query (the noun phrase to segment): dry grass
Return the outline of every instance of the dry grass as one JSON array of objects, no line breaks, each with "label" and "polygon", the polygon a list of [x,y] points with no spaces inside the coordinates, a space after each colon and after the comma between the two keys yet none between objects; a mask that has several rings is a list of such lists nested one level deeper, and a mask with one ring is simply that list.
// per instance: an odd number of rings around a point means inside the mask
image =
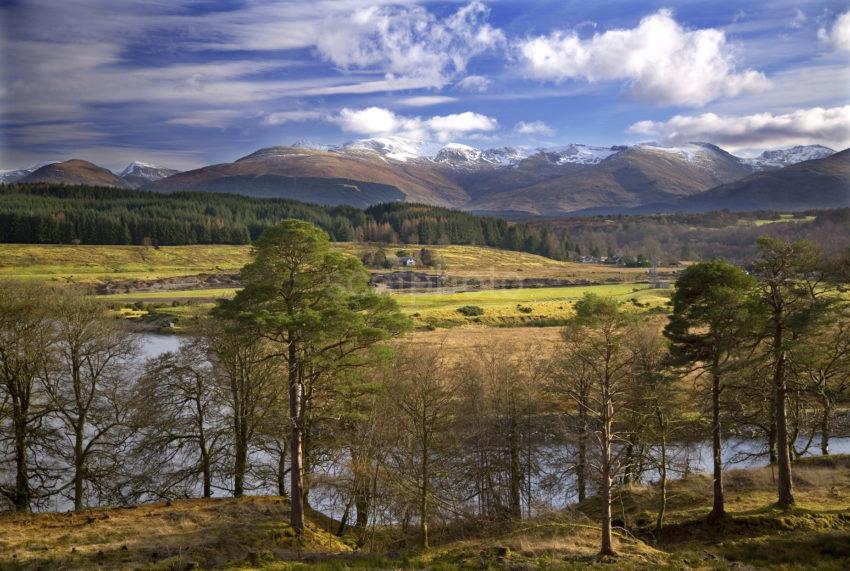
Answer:
[{"label": "dry grass", "polygon": [[254,497],[238,499],[189,500],[119,509],[98,509],[77,513],[0,516],[0,569],[41,569],[52,568],[75,569],[105,568],[110,569],[184,569],[193,564],[197,567],[208,568],[244,563],[257,566],[264,560],[296,559],[307,553],[345,553],[351,549],[332,535],[311,526],[302,543],[298,544],[288,523],[288,503],[279,498]]},{"label": "dry grass", "polygon": [[670,555],[624,533],[614,532],[614,544],[618,554],[616,558],[600,562],[597,556],[599,548],[599,528],[592,522],[576,514],[572,514],[572,521],[566,521],[563,516],[556,519],[538,519],[524,522],[508,533],[489,537],[455,542],[422,555],[418,558],[426,567],[474,569],[503,568],[515,569],[532,568],[561,569],[585,569],[590,566],[614,569],[651,569],[668,568]]},{"label": "dry grass", "polygon": [[213,245],[199,246],[165,246],[158,248],[139,246],[56,245],[0,244],[0,277],[19,279],[40,279],[65,283],[90,283],[108,280],[127,279],[154,280],[159,278],[209,273],[238,271],[249,260],[250,246]]},{"label": "dry grass", "polygon": [[[153,280],[159,278],[221,272],[235,272],[250,261],[250,246],[208,245],[148,247],[142,246],[0,244],[0,276],[19,279],[41,279],[66,283],[90,283],[108,280],[125,279]],[[424,246],[436,251],[445,264],[445,272],[449,277],[488,280],[535,278],[550,278],[628,281],[645,279],[647,270],[640,268],[619,268],[611,266],[562,262],[536,255],[488,247],[455,245],[451,246]],[[379,246],[351,243],[336,243],[336,249],[358,256]],[[386,252],[393,253],[397,250],[417,251],[422,245],[385,245]],[[439,270],[426,270],[435,273]]]}]

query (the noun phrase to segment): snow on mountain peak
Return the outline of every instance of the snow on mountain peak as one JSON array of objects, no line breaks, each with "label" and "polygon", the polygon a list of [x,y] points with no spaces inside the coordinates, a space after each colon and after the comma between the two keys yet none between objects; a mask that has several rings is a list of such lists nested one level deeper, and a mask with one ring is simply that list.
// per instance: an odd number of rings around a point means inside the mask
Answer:
[{"label": "snow on mountain peak", "polygon": [[332,148],[330,145],[322,144],[312,140],[308,139],[299,139],[292,144],[291,147],[300,149],[322,151],[326,151]]},{"label": "snow on mountain peak", "polygon": [[762,170],[787,166],[809,160],[826,158],[836,153],[833,149],[820,145],[798,145],[790,148],[765,151],[757,157],[748,159],[742,159],[742,161],[751,165],[757,170]]},{"label": "snow on mountain peak", "polygon": [[144,169],[160,169],[164,167],[162,167],[141,161],[133,161],[121,172],[119,176],[126,176],[137,171]]},{"label": "snow on mountain peak", "polygon": [[556,163],[561,164],[573,163],[576,164],[596,164],[608,157],[620,151],[617,149],[606,147],[598,147],[579,144],[570,144],[562,146],[545,148],[540,150],[547,154],[557,156]]},{"label": "snow on mountain peak", "polygon": [[359,152],[363,151],[376,153],[385,159],[390,159],[401,162],[427,157],[433,148],[433,144],[422,141],[393,136],[362,139],[348,142],[343,145],[340,150]]}]

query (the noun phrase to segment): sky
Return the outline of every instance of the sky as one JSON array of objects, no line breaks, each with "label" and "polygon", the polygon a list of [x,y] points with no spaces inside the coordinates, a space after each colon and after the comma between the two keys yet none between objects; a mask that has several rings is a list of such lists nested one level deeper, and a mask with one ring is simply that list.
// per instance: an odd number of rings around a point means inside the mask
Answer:
[{"label": "sky", "polygon": [[454,141],[479,147],[520,146],[536,147],[580,143],[604,146],[650,141],[673,145],[706,140],[743,156],[799,144],[823,144],[839,150],[850,146],[850,3],[846,1],[573,1],[366,2],[354,0],[269,1],[249,0],[0,0],[0,169],[21,168],[48,161],[82,158],[118,171],[134,159],[180,169],[234,160],[259,148],[304,140],[333,145],[360,138],[394,135],[441,144]]}]

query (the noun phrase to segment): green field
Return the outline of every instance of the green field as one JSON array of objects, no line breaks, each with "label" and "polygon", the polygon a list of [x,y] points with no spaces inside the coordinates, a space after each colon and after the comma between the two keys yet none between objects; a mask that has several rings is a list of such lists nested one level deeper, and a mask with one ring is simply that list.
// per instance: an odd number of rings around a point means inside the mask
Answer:
[{"label": "green field", "polygon": [[[656,289],[646,284],[613,284],[584,286],[541,288],[486,290],[446,293],[391,293],[398,301],[403,311],[413,318],[415,324],[420,326],[447,327],[469,324],[503,326],[521,324],[550,323],[566,319],[572,315],[573,304],[587,292],[613,297],[638,310],[644,310],[664,306],[669,299],[670,290]],[[211,307],[210,300],[232,297],[237,290],[232,288],[197,290],[181,290],[164,292],[145,292],[97,296],[99,299],[124,306],[138,302],[167,304],[156,308],[156,312],[179,316],[192,315]],[[483,315],[469,317],[457,312],[458,308],[471,305],[483,308]],[[139,313],[130,313],[127,317],[138,317]],[[176,306],[167,305],[176,300],[180,304]]]},{"label": "green field", "polygon": [[816,217],[811,215],[800,218],[795,217],[793,214],[780,214],[778,219],[759,219],[752,222],[755,226],[762,226],[777,223],[806,223],[814,221]]},{"label": "green field", "polygon": [[[447,246],[426,246],[436,252],[445,267],[416,270],[442,273],[451,278],[474,278],[481,282],[503,279],[547,278],[585,280],[600,282],[614,280],[625,283],[585,286],[487,290],[446,293],[395,293],[402,308],[419,327],[451,327],[468,324],[499,326],[560,323],[571,315],[573,302],[589,291],[618,298],[636,309],[647,309],[663,306],[669,298],[669,290],[651,290],[647,284],[633,283],[647,279],[646,269],[630,268],[557,261],[537,255],[478,246],[451,245]],[[235,273],[250,260],[250,246],[166,246],[158,248],[139,246],[98,246],[1,244],[0,249],[0,278],[47,280],[60,283],[90,284],[138,280],[144,281],[209,273]],[[180,319],[201,314],[210,308],[216,299],[232,297],[237,289],[231,288],[144,291],[97,296],[105,302],[110,302],[118,315],[135,319],[145,316],[148,312]],[[343,252],[358,256],[381,247],[391,256],[400,250],[415,252],[422,246],[340,243],[335,246]],[[456,309],[467,304],[483,308],[483,316],[464,316]]]},{"label": "green field", "polygon": [[249,261],[250,247],[221,245],[201,246],[176,246],[159,248],[139,246],[38,245],[16,244],[0,244],[0,277],[20,279],[37,279],[73,283],[89,283],[108,280],[127,279],[151,280],[158,278],[208,273],[237,271]]},{"label": "green field", "polygon": [[[143,246],[32,245],[24,244],[0,244],[0,278],[39,279],[72,283],[93,283],[114,280],[148,280],[205,273],[235,272],[250,261],[250,246],[209,245],[148,247]],[[432,269],[423,270],[433,272],[445,271],[448,276],[495,278],[581,278],[598,280],[615,279],[631,281],[644,277],[647,270],[640,268],[621,268],[609,266],[557,261],[537,255],[479,246],[452,245],[448,246],[426,246],[436,252],[444,263],[444,270]],[[413,252],[423,247],[418,245],[378,245],[347,243],[337,243],[338,250],[358,256],[381,247],[391,254],[399,250]]]}]

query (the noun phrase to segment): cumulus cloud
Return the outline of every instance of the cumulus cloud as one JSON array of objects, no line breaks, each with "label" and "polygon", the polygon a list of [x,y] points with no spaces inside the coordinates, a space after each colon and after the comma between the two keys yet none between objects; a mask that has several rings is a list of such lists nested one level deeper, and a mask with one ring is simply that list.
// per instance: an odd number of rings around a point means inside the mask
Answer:
[{"label": "cumulus cloud", "polygon": [[492,82],[488,78],[478,75],[472,75],[464,78],[457,83],[457,87],[463,91],[470,92],[486,92]]},{"label": "cumulus cloud", "polygon": [[819,28],[818,36],[821,41],[829,45],[836,51],[850,51],[850,10],[838,16],[830,30],[825,27]]},{"label": "cumulus cloud", "polygon": [[555,133],[554,129],[542,121],[534,121],[530,122],[520,121],[515,126],[514,130],[518,133],[526,135],[543,135],[550,136]]},{"label": "cumulus cloud", "polygon": [[504,42],[504,33],[485,22],[490,11],[482,2],[475,0],[442,20],[420,6],[372,6],[360,9],[351,14],[331,16],[316,39],[316,48],[320,56],[342,68],[379,69],[389,74],[428,79],[432,86],[441,87],[457,74],[464,72],[471,58]]},{"label": "cumulus cloud", "polygon": [[786,114],[762,113],[744,116],[725,116],[709,113],[691,116],[677,115],[666,121],[640,121],[629,128],[629,132],[660,137],[665,143],[678,144],[693,141],[705,141],[715,143],[731,150],[755,148],[774,148],[797,144],[822,144],[840,149],[850,146],[850,105],[841,107],[800,109]]},{"label": "cumulus cloud", "polygon": [[469,111],[455,114],[425,118],[400,115],[384,108],[375,107],[359,109],[344,108],[338,113],[327,117],[328,121],[337,125],[344,131],[363,135],[376,136],[396,135],[408,138],[426,140],[435,139],[441,142],[447,142],[457,137],[466,137],[492,131],[498,128],[498,122],[493,118]]},{"label": "cumulus cloud", "polygon": [[582,79],[590,82],[605,81],[625,81],[636,98],[661,104],[700,106],[718,98],[765,90],[771,83],[762,73],[752,70],[736,71],[734,55],[723,31],[718,29],[687,30],[677,23],[669,10],[662,10],[643,19],[636,28],[611,30],[583,40],[575,32],[556,31],[549,35],[526,39],[518,43],[516,48],[526,74],[534,78],[559,82],[569,79]]}]

